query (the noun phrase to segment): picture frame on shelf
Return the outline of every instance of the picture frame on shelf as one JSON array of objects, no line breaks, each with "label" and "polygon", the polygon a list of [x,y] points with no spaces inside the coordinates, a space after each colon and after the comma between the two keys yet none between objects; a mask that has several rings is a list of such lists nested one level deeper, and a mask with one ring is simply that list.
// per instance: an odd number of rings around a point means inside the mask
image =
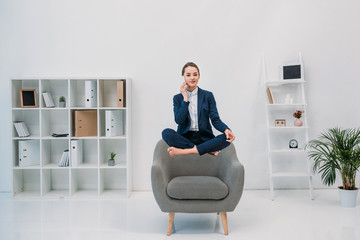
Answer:
[{"label": "picture frame on shelf", "polygon": [[23,108],[35,108],[37,107],[36,90],[37,89],[22,89],[20,90],[21,106]]},{"label": "picture frame on shelf", "polygon": [[286,120],[284,119],[275,119],[275,127],[286,127]]},{"label": "picture frame on shelf", "polygon": [[282,78],[282,80],[302,80],[303,78],[303,64],[299,63],[293,63],[291,64],[284,64],[281,69],[282,70],[281,74]]}]

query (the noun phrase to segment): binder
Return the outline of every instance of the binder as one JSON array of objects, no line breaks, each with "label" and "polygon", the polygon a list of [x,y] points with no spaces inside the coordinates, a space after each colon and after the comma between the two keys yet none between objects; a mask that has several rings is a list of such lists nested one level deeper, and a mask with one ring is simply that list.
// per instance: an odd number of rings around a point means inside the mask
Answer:
[{"label": "binder", "polygon": [[74,114],[75,115],[74,124],[75,130],[74,128],[75,133],[75,137],[97,136],[97,111],[95,110],[76,110]]},{"label": "binder", "polygon": [[80,138],[79,140],[71,140],[70,153],[72,167],[75,167],[80,165],[83,161],[83,142]]},{"label": "binder", "polygon": [[105,113],[105,117],[106,137],[120,136],[124,134],[123,127],[123,111],[119,110],[106,110]]},{"label": "binder", "polygon": [[36,140],[24,140],[18,142],[19,158],[19,167],[25,167],[29,166],[38,165],[40,164],[40,142]]},{"label": "binder", "polygon": [[97,96],[96,85],[96,81],[88,80],[86,80],[85,83],[85,107],[96,107]]},{"label": "binder", "polygon": [[126,107],[126,86],[125,81],[117,81],[117,106],[120,107]]}]

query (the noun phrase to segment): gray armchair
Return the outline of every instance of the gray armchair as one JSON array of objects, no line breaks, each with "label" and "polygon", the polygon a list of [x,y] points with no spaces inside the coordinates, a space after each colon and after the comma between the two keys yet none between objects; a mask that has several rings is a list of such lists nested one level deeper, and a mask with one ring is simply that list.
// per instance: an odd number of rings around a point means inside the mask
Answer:
[{"label": "gray armchair", "polygon": [[153,163],[151,171],[151,177],[153,193],[156,201],[160,207],[161,211],[169,213],[169,217],[167,235],[170,235],[174,219],[175,213],[220,213],[224,229],[225,234],[228,234],[226,213],[234,210],[240,199],[243,191],[244,179],[244,168],[237,158],[235,148],[233,144],[222,150],[217,157],[209,154],[205,154],[201,156],[197,154],[170,157],[167,151],[168,145],[161,139],[155,147]]}]

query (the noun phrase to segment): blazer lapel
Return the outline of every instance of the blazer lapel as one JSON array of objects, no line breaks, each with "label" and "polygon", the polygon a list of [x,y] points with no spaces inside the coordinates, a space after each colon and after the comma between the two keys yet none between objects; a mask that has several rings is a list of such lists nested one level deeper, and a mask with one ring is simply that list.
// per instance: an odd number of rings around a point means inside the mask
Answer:
[{"label": "blazer lapel", "polygon": [[198,89],[198,104],[197,108],[198,118],[198,122],[200,118],[201,109],[203,104],[204,94],[203,90],[199,88]]}]

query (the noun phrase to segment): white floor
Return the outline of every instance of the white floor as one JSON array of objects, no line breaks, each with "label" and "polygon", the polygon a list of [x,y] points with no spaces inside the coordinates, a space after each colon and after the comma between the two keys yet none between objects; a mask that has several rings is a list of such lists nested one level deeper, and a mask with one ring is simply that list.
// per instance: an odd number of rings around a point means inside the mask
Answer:
[{"label": "white floor", "polygon": [[288,190],[276,191],[276,201],[271,201],[269,197],[269,191],[246,190],[239,204],[234,212],[228,213],[229,235],[224,236],[220,218],[215,214],[175,214],[175,232],[170,237],[166,237],[167,219],[167,214],[160,211],[153,197],[151,192],[134,192],[129,199],[119,200],[98,200],[58,199],[24,200],[5,198],[0,198],[0,240],[32,239],[37,240],[63,240],[84,239],[88,240],[97,239],[101,240],[114,239],[118,240],[129,239],[202,239],[210,240],[215,239],[229,239],[249,240],[253,239],[320,240],[360,240],[360,202],[358,198],[358,207],[350,209],[339,207],[337,190],[315,190],[316,199],[311,201],[307,190]]}]

